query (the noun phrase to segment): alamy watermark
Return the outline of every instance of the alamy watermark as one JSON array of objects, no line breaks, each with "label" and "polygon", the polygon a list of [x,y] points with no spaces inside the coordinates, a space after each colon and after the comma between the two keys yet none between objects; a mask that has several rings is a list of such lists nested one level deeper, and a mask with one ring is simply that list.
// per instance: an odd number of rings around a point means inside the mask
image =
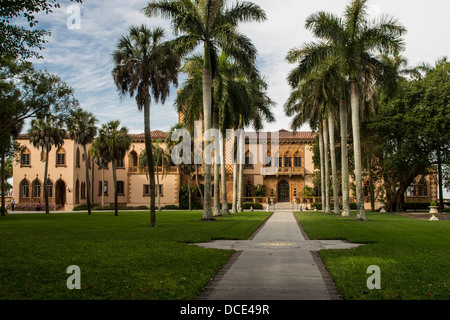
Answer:
[{"label": "alamy watermark", "polygon": [[72,265],[68,267],[66,273],[72,275],[67,279],[66,284],[68,289],[70,290],[77,289],[81,289],[81,271],[79,267],[75,265]]},{"label": "alamy watermark", "polygon": [[[175,165],[189,164],[202,165],[202,164],[211,165],[215,163],[229,165],[237,164],[241,165],[252,165],[261,164],[261,174],[268,175],[273,175],[278,174],[279,162],[274,160],[280,156],[279,139],[279,132],[274,132],[270,133],[270,137],[267,132],[246,132],[241,129],[227,129],[225,136],[219,129],[210,129],[203,132],[203,123],[197,120],[194,125],[194,137],[192,137],[189,131],[185,129],[175,129],[171,137],[172,142],[178,142],[172,150],[171,159]],[[246,151],[246,145],[248,145],[248,149]],[[246,157],[247,152],[250,156]]]},{"label": "alamy watermark", "polygon": [[81,10],[79,6],[77,5],[71,5],[67,7],[66,13],[69,15],[66,21],[67,28],[70,30],[77,30],[81,29]]},{"label": "alamy watermark", "polygon": [[371,275],[367,280],[366,285],[367,283],[367,288],[371,290],[376,289],[381,289],[381,271],[379,266],[375,265],[372,265],[367,268],[366,273]]}]

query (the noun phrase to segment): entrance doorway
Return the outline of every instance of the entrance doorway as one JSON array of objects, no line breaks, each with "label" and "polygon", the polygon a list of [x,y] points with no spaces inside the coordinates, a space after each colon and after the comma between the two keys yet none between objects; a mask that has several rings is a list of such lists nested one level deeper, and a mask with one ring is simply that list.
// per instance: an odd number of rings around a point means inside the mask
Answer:
[{"label": "entrance doorway", "polygon": [[289,183],[285,181],[281,181],[278,186],[278,202],[290,202],[290,190]]},{"label": "entrance doorway", "polygon": [[56,182],[55,189],[55,199],[56,209],[63,207],[65,207],[64,206],[66,202],[66,184],[60,179]]}]

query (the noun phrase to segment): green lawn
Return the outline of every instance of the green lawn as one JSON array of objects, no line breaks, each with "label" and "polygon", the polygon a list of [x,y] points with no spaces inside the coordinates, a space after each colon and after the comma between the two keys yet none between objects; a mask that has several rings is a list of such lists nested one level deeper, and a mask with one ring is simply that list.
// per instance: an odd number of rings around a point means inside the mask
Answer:
[{"label": "green lawn", "polygon": [[[366,245],[350,250],[326,250],[320,251],[320,255],[344,299],[376,299],[403,300],[450,299],[450,221],[425,221],[391,214],[367,213],[368,222],[359,222],[352,218],[347,218],[319,213],[303,213],[297,213],[298,218],[310,239],[340,239],[355,243],[366,243]],[[371,274],[366,274],[367,268],[372,265],[379,265],[381,272],[381,290],[368,290],[366,283]]]},{"label": "green lawn", "polygon": [[[0,219],[0,299],[154,299],[193,299],[228,260],[233,252],[222,250],[199,248],[188,243],[205,242],[215,239],[248,239],[269,215],[267,212],[242,213],[220,218],[213,222],[201,222],[201,212],[169,212],[157,213],[157,227],[151,229],[149,212],[121,212],[117,218],[110,212],[95,212],[90,216],[83,212],[75,213],[9,215]],[[82,290],[68,290],[66,284],[69,275],[66,271],[69,265],[78,265],[81,270]]]}]

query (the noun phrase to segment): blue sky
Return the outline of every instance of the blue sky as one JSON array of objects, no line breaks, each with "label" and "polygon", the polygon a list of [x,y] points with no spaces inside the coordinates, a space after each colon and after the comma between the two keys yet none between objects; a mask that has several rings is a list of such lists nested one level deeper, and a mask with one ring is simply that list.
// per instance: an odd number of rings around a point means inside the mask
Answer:
[{"label": "blue sky", "polygon": [[[45,58],[34,62],[37,68],[46,69],[57,74],[72,87],[83,108],[95,114],[100,123],[118,119],[133,133],[143,133],[143,114],[138,111],[134,100],[127,97],[121,101],[111,76],[112,64],[111,55],[119,38],[126,33],[131,25],[147,24],[149,26],[160,26],[166,28],[168,38],[172,37],[169,22],[165,20],[145,17],[140,11],[146,4],[148,0],[84,0],[82,4],[78,5],[81,11],[81,28],[77,30],[68,30],[67,21],[70,15],[67,11],[68,6],[74,4],[68,1],[62,1],[61,9],[55,10],[52,14],[39,16],[40,26],[53,32],[45,49],[40,54]],[[283,105],[289,93],[286,77],[292,67],[283,60],[288,50],[314,39],[304,27],[305,19],[314,12],[323,10],[341,14],[349,0],[316,0],[312,1],[296,0],[258,0],[254,1],[265,10],[269,20],[261,24],[255,23],[241,25],[240,30],[252,39],[258,50],[258,66],[261,72],[267,79],[269,86],[269,95],[277,104],[275,111],[277,122],[266,126],[267,130],[289,129],[290,120],[283,113]],[[449,54],[450,44],[443,35],[449,30],[447,17],[450,6],[448,0],[429,0],[425,2],[417,0],[373,0],[369,2],[373,14],[385,13],[395,16],[408,30],[406,37],[407,48],[404,54],[412,66],[424,61],[432,63],[438,58]],[[171,96],[164,106],[160,104],[151,104],[151,130],[167,130],[177,122],[177,115],[173,106],[176,88],[173,88]],[[309,127],[304,127],[301,131],[307,131]]]}]

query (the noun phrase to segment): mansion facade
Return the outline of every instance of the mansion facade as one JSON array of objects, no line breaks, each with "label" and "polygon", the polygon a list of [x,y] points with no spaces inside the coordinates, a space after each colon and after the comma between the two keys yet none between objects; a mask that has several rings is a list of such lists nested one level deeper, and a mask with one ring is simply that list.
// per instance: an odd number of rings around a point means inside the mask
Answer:
[{"label": "mansion facade", "polygon": [[[245,145],[244,186],[244,202],[275,203],[281,202],[303,204],[310,209],[312,202],[321,202],[320,190],[314,183],[314,174],[318,170],[314,167],[312,145],[315,140],[315,132],[291,132],[281,129],[277,133],[279,144],[279,153],[270,160],[277,163],[279,167],[274,174],[264,169],[268,164],[254,163],[251,144],[248,140]],[[49,154],[48,173],[48,190],[50,210],[72,211],[75,207],[87,203],[86,166],[89,166],[89,178],[91,186],[91,203],[109,205],[114,204],[114,189],[111,163],[105,168],[101,168],[83,154],[83,147],[70,139],[65,139],[62,148],[52,149]],[[34,210],[37,203],[44,204],[44,184],[45,154],[30,144],[28,135],[20,135],[17,140],[24,148],[19,161],[13,166],[13,195],[18,210]],[[132,144],[123,160],[117,162],[117,178],[118,202],[121,207],[150,206],[150,183],[146,172],[142,170],[139,161],[141,153],[145,150],[144,134],[131,135]],[[177,166],[173,166],[163,174],[159,167],[159,186],[161,206],[172,205],[179,205],[181,185],[189,183],[188,176],[182,174]],[[421,197],[420,201],[430,201],[436,198],[437,188],[432,176],[418,180],[417,190],[413,196]],[[227,202],[232,203],[233,183],[233,164],[226,165],[227,177]],[[151,134],[153,141],[164,141],[168,133],[154,130]],[[265,186],[265,197],[255,197],[253,193],[255,186]],[[316,196],[307,198],[302,195],[306,185],[316,191]],[[200,166],[199,175],[200,186],[203,182],[204,172]],[[369,196],[365,196],[365,208],[370,209]],[[196,187],[195,172],[191,180],[191,185]],[[199,195],[193,194],[194,198],[200,201]]]}]

